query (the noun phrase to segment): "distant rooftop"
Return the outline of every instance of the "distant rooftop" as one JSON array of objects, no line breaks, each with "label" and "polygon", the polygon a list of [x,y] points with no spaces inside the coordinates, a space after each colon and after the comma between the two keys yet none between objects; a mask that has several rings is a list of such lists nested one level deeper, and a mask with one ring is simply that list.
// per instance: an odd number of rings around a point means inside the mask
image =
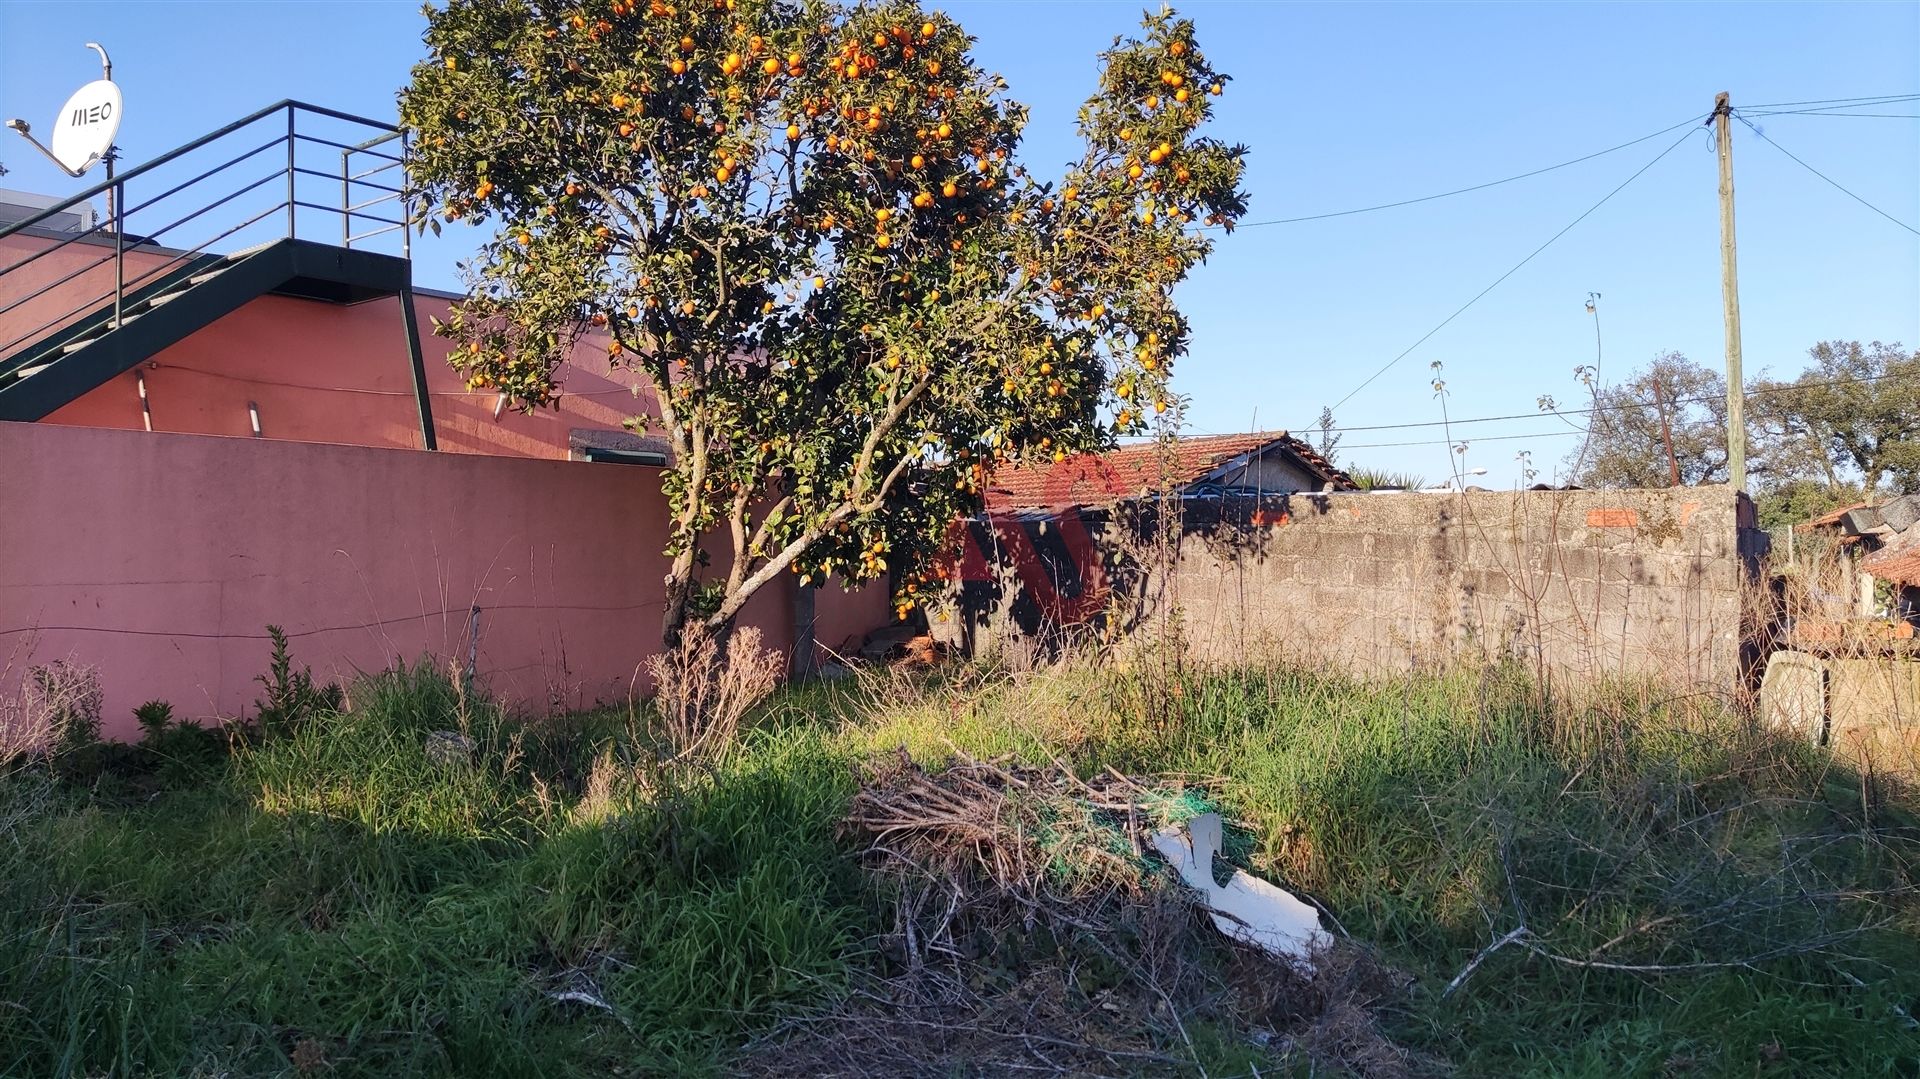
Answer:
[{"label": "distant rooftop", "polygon": [[1124,446],[1103,454],[1080,454],[1060,462],[996,470],[985,495],[991,509],[1060,508],[1071,505],[1098,505],[1139,496],[1158,487],[1164,474],[1174,487],[1187,487],[1237,460],[1256,453],[1279,450],[1322,484],[1330,484],[1334,490],[1352,490],[1355,485],[1348,475],[1328,462],[1309,443],[1280,431],[1176,439],[1165,451],[1157,441]]},{"label": "distant rooftop", "polygon": [[[0,228],[19,223],[65,201],[62,197],[45,195],[0,188]],[[92,228],[98,222],[98,214],[89,202],[56,215],[36,226],[53,232],[76,233]]]}]

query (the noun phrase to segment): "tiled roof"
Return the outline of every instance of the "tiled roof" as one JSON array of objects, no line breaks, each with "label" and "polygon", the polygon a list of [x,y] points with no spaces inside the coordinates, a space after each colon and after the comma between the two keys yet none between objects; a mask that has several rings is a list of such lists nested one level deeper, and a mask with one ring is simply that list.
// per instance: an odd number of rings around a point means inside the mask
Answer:
[{"label": "tiled roof", "polygon": [[1170,460],[1164,454],[1160,443],[1152,442],[1124,446],[1104,454],[1079,454],[1057,463],[1001,469],[992,476],[985,498],[990,509],[1041,508],[1106,504],[1158,488],[1164,466],[1174,486],[1188,486],[1232,459],[1278,443],[1310,473],[1339,490],[1353,489],[1352,479],[1329,463],[1307,443],[1282,431],[1184,438],[1173,442]]},{"label": "tiled roof", "polygon": [[1911,544],[1896,548],[1883,549],[1868,556],[1861,561],[1860,566],[1866,573],[1876,578],[1910,586],[1920,586],[1920,544]]},{"label": "tiled roof", "polygon": [[1797,526],[1798,529],[1806,530],[1839,525],[1844,517],[1855,510],[1869,507],[1873,504],[1865,502],[1842,507],[1811,519]]}]

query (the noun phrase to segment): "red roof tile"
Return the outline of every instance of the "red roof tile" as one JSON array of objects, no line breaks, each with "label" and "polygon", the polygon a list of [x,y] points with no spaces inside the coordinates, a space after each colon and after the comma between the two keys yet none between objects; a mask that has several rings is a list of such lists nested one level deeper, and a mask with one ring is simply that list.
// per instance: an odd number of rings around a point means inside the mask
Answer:
[{"label": "red roof tile", "polygon": [[1234,458],[1279,443],[1312,474],[1344,491],[1354,486],[1347,474],[1328,463],[1307,443],[1280,431],[1176,439],[1169,458],[1156,441],[1125,446],[1104,454],[1081,454],[1058,463],[1008,468],[994,472],[985,497],[989,509],[1058,508],[1073,505],[1099,505],[1139,495],[1159,487],[1164,467],[1173,485],[1185,487]]},{"label": "red roof tile", "polygon": [[1920,586],[1920,545],[1907,545],[1899,548],[1881,550],[1864,558],[1860,564],[1861,569],[1873,577],[1905,585]]}]

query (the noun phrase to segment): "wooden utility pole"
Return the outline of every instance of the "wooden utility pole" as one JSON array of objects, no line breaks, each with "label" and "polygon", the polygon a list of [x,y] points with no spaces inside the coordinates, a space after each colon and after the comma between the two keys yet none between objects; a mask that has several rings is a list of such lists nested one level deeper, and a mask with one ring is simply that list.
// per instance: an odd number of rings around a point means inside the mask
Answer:
[{"label": "wooden utility pole", "polygon": [[1681,485],[1681,480],[1679,468],[1674,450],[1668,411],[1665,402],[1662,383],[1656,372],[1654,384],[1655,401],[1660,419],[1664,446],[1669,467],[1670,487],[1677,487]]},{"label": "wooden utility pole", "polygon": [[1737,258],[1730,128],[1731,120],[1730,93],[1722,92],[1716,95],[1713,115],[1718,153],[1721,244],[1726,363],[1729,482],[1738,490],[1746,490],[1746,436],[1745,432],[1740,318],[1737,277]]}]

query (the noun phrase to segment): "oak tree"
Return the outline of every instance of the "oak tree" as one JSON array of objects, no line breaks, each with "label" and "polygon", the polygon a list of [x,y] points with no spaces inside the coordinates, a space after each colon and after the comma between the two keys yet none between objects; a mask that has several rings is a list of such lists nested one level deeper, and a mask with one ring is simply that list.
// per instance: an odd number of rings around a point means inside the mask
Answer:
[{"label": "oak tree", "polygon": [[1725,378],[1673,351],[1657,356],[1631,380],[1594,390],[1585,439],[1569,452],[1563,468],[1570,481],[1584,487],[1670,487],[1676,472],[1680,486],[1726,482],[1728,475]]},{"label": "oak tree", "polygon": [[427,12],[427,53],[401,97],[424,226],[446,220],[494,223],[495,233],[468,267],[472,295],[436,330],[456,340],[453,361],[474,388],[494,388],[528,409],[557,399],[556,373],[582,335],[603,333],[610,356],[652,384],[659,411],[631,422],[664,435],[673,454],[664,482],[671,509],[666,637],[696,617],[722,633],[749,597],[781,573],[856,583],[892,575],[904,617],[951,520],[974,510],[992,469],[1012,462],[1102,447],[1171,407],[1168,379],[1189,338],[1171,292],[1243,212],[1242,150],[1200,134],[1227,79],[1206,61],[1190,22],[1164,11],[1100,56],[1098,84],[1077,117],[1085,150],[1052,181],[1031,174],[1017,155],[1027,111],[972,57],[970,37],[949,17],[914,4],[792,0],[453,0]]},{"label": "oak tree", "polygon": [[1920,351],[1905,350],[1901,345],[1837,340],[1818,343],[1808,351],[1812,365],[1791,381],[1762,380],[1750,390],[1754,420],[1778,472],[1816,480],[1837,491],[1858,483],[1871,497],[1889,481],[1896,491],[1920,488]]}]

